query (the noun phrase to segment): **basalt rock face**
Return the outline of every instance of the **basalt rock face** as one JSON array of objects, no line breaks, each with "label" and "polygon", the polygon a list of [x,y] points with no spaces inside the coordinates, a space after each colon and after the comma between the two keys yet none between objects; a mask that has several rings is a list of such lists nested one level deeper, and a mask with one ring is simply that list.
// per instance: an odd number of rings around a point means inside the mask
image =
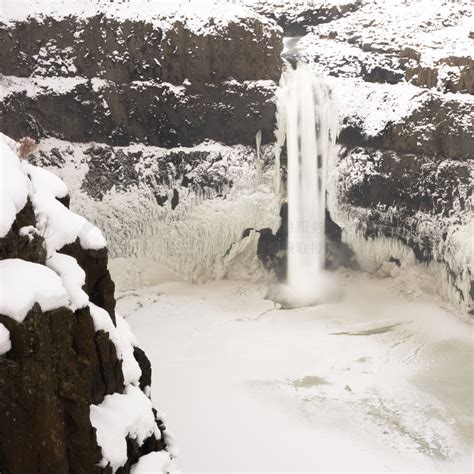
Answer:
[{"label": "basalt rock face", "polygon": [[223,32],[213,28],[216,23],[210,18],[201,31],[194,31],[183,21],[166,18],[160,20],[134,20],[110,18],[105,12],[88,18],[72,15],[65,18],[46,16],[40,18],[30,17],[22,21],[0,25],[0,41],[5,47],[0,54],[1,74],[21,77],[42,76],[99,78],[118,83],[153,80],[181,85],[186,79],[192,83],[215,83],[233,78],[240,82],[259,79],[278,81],[281,70],[281,36],[279,31],[257,17],[241,17],[227,23]]},{"label": "basalt rock face", "polygon": [[102,458],[89,417],[89,406],[93,403],[100,403],[106,394],[123,391],[123,377],[114,347],[106,333],[95,333],[93,322],[89,312],[84,310],[73,312],[64,307],[44,313],[38,305],[31,310],[21,325],[0,314],[0,321],[9,331],[13,349],[0,359],[0,405],[2,412],[0,434],[0,469],[6,473],[45,472],[111,472],[111,469],[101,469],[96,466]]},{"label": "basalt rock face", "polygon": [[263,143],[271,141],[275,115],[274,92],[282,67],[280,55],[282,47],[281,32],[275,24],[250,12],[225,21],[211,17],[194,24],[192,18],[155,17],[151,11],[148,20],[133,17],[133,11],[129,11],[130,19],[117,18],[103,5],[104,11],[93,16],[74,14],[65,17],[54,13],[0,24],[0,73],[6,76],[2,82],[6,92],[1,103],[0,128],[15,139],[27,134],[37,138],[51,136],[71,141],[96,141],[118,146],[136,142],[165,147],[192,146],[209,138],[228,144],[253,144],[258,130],[262,131]]},{"label": "basalt rock face", "polygon": [[389,83],[402,83],[407,82],[421,88],[436,89],[446,93],[474,93],[473,84],[474,60],[472,54],[472,14],[470,2],[465,0],[434,5],[428,10],[421,4],[409,4],[400,0],[392,1],[389,9],[385,2],[377,0],[373,1],[361,0],[355,8],[338,18],[309,29],[309,33],[300,44],[302,53],[327,74],[338,77],[358,77],[368,82]]},{"label": "basalt rock face", "polygon": [[[122,84],[108,82],[79,80],[70,88],[57,92],[49,85],[30,96],[23,91],[10,93],[0,105],[0,128],[15,139],[27,134],[37,139],[53,136],[65,140],[77,142],[95,141],[120,146],[136,142],[160,147],[193,146],[209,139],[232,145],[237,144],[253,145],[257,131],[261,130],[263,142],[271,142],[273,135],[275,105],[274,100],[275,84],[271,81],[241,83],[230,81],[214,84],[191,84],[178,87],[153,81]],[[42,79],[39,84],[48,82]]]},{"label": "basalt rock face", "polygon": [[[0,472],[5,474],[44,473],[128,473],[141,457],[153,451],[165,450],[169,447],[164,425],[152,408],[148,398],[151,384],[151,366],[146,356],[130,335],[127,323],[115,313],[114,285],[108,270],[108,252],[106,247],[91,248],[81,237],[55,251],[52,240],[64,231],[69,232],[71,223],[60,221],[60,228],[48,212],[54,205],[45,181],[32,178],[25,191],[30,194],[11,224],[10,230],[0,239],[0,257],[2,285],[0,323],[6,330],[10,342],[6,351],[0,350]],[[136,426],[131,427],[132,433],[122,440],[129,446],[122,463],[116,465],[99,441],[103,435],[104,425],[94,424],[90,409],[100,410],[110,397],[122,397],[125,401],[131,388],[142,391],[140,402],[149,408],[148,418],[155,423],[146,439],[133,439]],[[32,276],[38,269],[55,283],[45,290],[40,280],[32,284]],[[123,412],[109,412],[114,427],[119,426]],[[64,214],[68,199],[62,196],[56,199]],[[9,277],[18,279],[14,291],[7,291]],[[7,148],[2,148],[2,160],[13,159]],[[38,213],[38,202],[51,202]],[[59,290],[63,296],[56,304],[54,294]],[[19,306],[26,305],[24,315],[17,312]],[[130,362],[135,368],[135,376],[129,373]],[[0,140],[13,144],[3,134]],[[15,165],[21,170],[24,165],[18,160]],[[84,292],[79,304],[77,298],[78,292]],[[24,274],[17,275],[16,268],[25,270]],[[78,273],[82,276],[82,283],[75,280]],[[29,165],[29,177],[36,170]],[[93,226],[86,221],[85,225],[93,232]],[[5,180],[14,179],[14,175],[6,175]],[[64,262],[58,268],[53,262]],[[23,184],[19,180],[16,190]],[[2,187],[6,185],[2,175]]]},{"label": "basalt rock face", "polygon": [[[331,22],[314,28],[299,44],[300,52],[319,73],[327,77],[334,105],[339,114],[341,126],[338,140],[341,151],[335,170],[330,202],[331,216],[343,230],[343,237],[354,249],[360,260],[367,260],[366,268],[376,270],[383,259],[403,257],[411,262],[422,262],[438,282],[438,290],[465,310],[472,309],[472,282],[473,278],[471,234],[473,214],[472,198],[474,134],[472,119],[474,108],[471,79],[473,61],[468,28],[470,13],[465,2],[440,6],[428,13],[420,25],[414,19],[420,6],[394,2],[388,15],[384,2],[362,2],[359,9]],[[382,257],[378,260],[374,256],[378,251]]]},{"label": "basalt rock face", "polygon": [[302,36],[309,32],[311,27],[330,22],[358,9],[362,2],[358,0],[349,0],[336,3],[321,1],[293,1],[291,6],[282,2],[274,2],[266,0],[251,0],[246,2],[249,6],[261,14],[275,20],[283,29],[286,36]]},{"label": "basalt rock face", "polygon": [[382,0],[360,1],[352,8],[333,16],[328,15],[325,21],[316,21],[300,13],[299,7],[292,7],[276,0],[262,0],[256,4],[262,12],[277,12],[279,18],[294,18],[303,36],[290,52],[306,63],[327,83],[331,93],[331,104],[340,124],[338,132],[339,157],[331,166],[328,202],[331,218],[342,231],[341,240],[351,247],[362,268],[375,272],[384,261],[393,258],[406,263],[421,263],[437,282],[434,292],[441,293],[465,310],[472,310],[473,264],[471,237],[473,216],[472,185],[474,178],[474,147],[472,70],[474,65],[471,28],[472,14],[469,1],[439,3],[427,12],[419,2],[408,3],[401,0],[390,1],[390,7]]},{"label": "basalt rock face", "polygon": [[395,151],[399,153],[412,153],[422,156],[430,156],[434,159],[472,160],[474,147],[474,137],[472,124],[468,118],[474,115],[474,100],[454,96],[447,98],[440,94],[424,91],[418,93],[417,97],[413,96],[411,99],[415,105],[402,117],[392,120],[388,111],[385,122],[376,133],[366,134],[367,122],[357,114],[347,116],[343,121],[339,137],[340,143],[348,147],[360,146]]}]

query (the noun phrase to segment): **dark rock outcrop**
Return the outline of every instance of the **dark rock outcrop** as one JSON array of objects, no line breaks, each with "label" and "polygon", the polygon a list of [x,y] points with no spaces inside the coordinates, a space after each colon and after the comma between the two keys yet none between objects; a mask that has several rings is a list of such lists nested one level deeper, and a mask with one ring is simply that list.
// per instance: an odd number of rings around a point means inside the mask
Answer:
[{"label": "dark rock outcrop", "polygon": [[[5,474],[44,473],[76,473],[80,474],[99,473],[112,473],[112,466],[102,464],[104,454],[97,442],[96,429],[92,426],[90,415],[91,405],[100,405],[107,395],[123,394],[127,387],[122,368],[122,355],[118,354],[116,343],[108,332],[97,328],[90,304],[75,310],[63,306],[45,312],[36,302],[21,322],[6,314],[0,314],[0,323],[8,330],[11,347],[6,353],[0,354],[0,472]],[[114,285],[107,267],[107,248],[92,250],[83,248],[78,240],[63,247],[59,252],[73,257],[85,273],[85,283],[83,287],[91,303],[106,310],[115,327],[115,311]],[[28,200],[23,209],[19,211],[9,231],[0,241],[0,260],[17,259],[42,265],[46,262],[45,240],[49,237],[41,236],[32,201]],[[127,462],[116,472],[129,473],[132,465],[143,455],[166,448],[165,426],[152,409],[149,415],[155,419],[160,436],[152,435],[139,445],[136,440],[126,440],[129,445]],[[140,387],[143,391],[151,385],[151,364],[142,350],[135,346],[133,356],[141,370]],[[33,230],[23,235],[19,230],[29,226]],[[68,204],[68,199],[63,198],[64,204]],[[2,299],[11,296],[2,294]],[[10,260],[14,263],[21,260]]]},{"label": "dark rock outcrop", "polygon": [[[282,70],[282,37],[280,29],[267,19],[254,14],[221,24],[211,19],[197,32],[183,21],[166,19],[134,20],[120,20],[103,12],[91,17],[70,16],[57,18],[53,16],[35,17],[0,25],[0,74],[26,78],[39,89],[31,96],[20,88],[6,94],[0,103],[0,130],[16,139],[26,135],[36,138],[52,136],[71,141],[95,141],[116,145],[126,145],[134,141],[163,147],[190,146],[211,139],[228,144],[252,144],[256,133],[261,129],[263,144],[272,141],[275,114],[274,91]],[[53,85],[40,81],[50,77],[56,78]],[[8,88],[8,77],[3,84]]]},{"label": "dark rock outcrop", "polygon": [[70,90],[58,91],[47,89],[32,96],[22,92],[12,92],[0,104],[0,129],[17,140],[26,134],[38,139],[49,135],[69,141],[82,142],[94,141],[121,146],[136,142],[163,147],[192,146],[209,139],[228,144],[254,144],[256,131],[261,130],[263,143],[269,143],[273,138],[275,107],[274,95],[275,85],[271,83],[247,83],[227,82],[216,84],[188,85],[177,88],[156,82],[124,84],[106,83],[96,84],[82,80]]},{"label": "dark rock outcrop", "polygon": [[364,123],[356,116],[346,117],[342,126],[339,137],[339,143],[350,147],[365,146],[378,149],[391,150],[402,153],[411,153],[419,155],[432,156],[434,160],[442,157],[460,160],[472,159],[474,155],[474,132],[473,125],[465,119],[474,115],[474,104],[453,98],[446,99],[438,95],[426,95],[426,99],[408,115],[397,121],[388,121],[382,130],[374,136],[365,135]]},{"label": "dark rock outcrop", "polygon": [[29,199],[26,205],[17,215],[7,235],[0,239],[0,260],[8,258],[17,258],[36,263],[44,264],[46,259],[46,252],[44,248],[44,238],[35,232],[20,234],[20,229],[36,225],[36,220],[33,207]]},{"label": "dark rock outcrop", "polygon": [[278,80],[281,72],[281,33],[255,17],[242,17],[228,23],[223,32],[213,27],[212,19],[197,33],[180,20],[169,22],[165,18],[161,21],[120,20],[101,13],[91,17],[81,17],[73,15],[63,18],[47,16],[40,18],[30,17],[23,21],[0,25],[0,73],[17,77],[45,76],[101,78],[115,83],[128,83],[134,81],[153,80],[180,84],[187,80],[193,83],[219,82],[232,78],[240,82],[261,79]]},{"label": "dark rock outcrop", "polygon": [[[284,203],[281,207],[280,211],[281,225],[275,234],[268,228],[259,230],[259,237],[257,249],[257,255],[260,260],[266,269],[273,272],[279,281],[285,281],[287,274],[288,221],[288,204]],[[325,233],[326,238],[325,247],[325,269],[334,270],[340,266],[357,269],[358,267],[354,253],[346,243],[342,242],[342,233],[341,229],[331,218],[330,214],[326,210]],[[246,233],[242,236],[245,237]]]},{"label": "dark rock outcrop", "polygon": [[59,252],[75,258],[80,267],[84,270],[86,278],[85,279],[84,291],[88,294],[90,301],[94,304],[106,310],[115,325],[115,307],[116,303],[114,295],[115,286],[107,266],[108,262],[108,250],[105,248],[96,250],[92,249],[82,249],[78,238],[74,243],[65,245]]},{"label": "dark rock outcrop", "polygon": [[248,1],[249,6],[259,13],[276,21],[283,29],[286,36],[301,36],[307,33],[314,26],[331,22],[343,16],[360,8],[362,2],[359,0],[349,0],[338,5],[331,4],[327,2],[301,1],[294,1],[289,5],[284,5],[274,2],[266,0],[254,1]]},{"label": "dark rock outcrop", "polygon": [[29,313],[23,323],[19,324],[7,317],[0,315],[0,320],[10,332],[12,350],[0,359],[0,407],[1,411],[0,438],[0,470],[5,473],[48,472],[66,473],[73,472],[111,472],[110,468],[103,471],[96,466],[101,459],[101,453],[95,438],[95,433],[89,421],[89,406],[93,403],[100,403],[106,394],[123,391],[123,377],[114,346],[104,332],[96,334],[90,313],[86,310],[73,312],[65,308],[43,313],[37,304]]}]

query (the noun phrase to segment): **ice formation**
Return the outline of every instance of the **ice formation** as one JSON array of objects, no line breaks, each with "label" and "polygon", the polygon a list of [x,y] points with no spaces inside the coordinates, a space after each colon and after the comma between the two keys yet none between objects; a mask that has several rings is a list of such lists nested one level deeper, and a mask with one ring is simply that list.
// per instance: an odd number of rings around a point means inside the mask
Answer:
[{"label": "ice formation", "polygon": [[[275,233],[280,223],[280,202],[274,190],[275,169],[272,146],[260,146],[258,162],[256,150],[242,145],[228,146],[209,141],[191,148],[181,147],[166,149],[138,144],[114,149],[118,161],[122,152],[126,155],[141,154],[140,160],[133,164],[134,182],[121,179],[99,199],[91,197],[86,187],[91,181],[87,174],[91,172],[90,154],[86,153],[92,144],[71,144],[55,139],[46,139],[41,142],[39,151],[48,154],[56,148],[66,160],[62,168],[52,167],[64,180],[73,194],[72,210],[88,216],[93,223],[99,224],[106,236],[111,259],[109,264],[118,289],[127,289],[154,284],[162,272],[158,267],[166,267],[186,279],[197,282],[228,277],[248,279],[261,279],[264,275],[256,254],[258,233],[243,239],[243,232],[247,229],[271,228]],[[184,172],[169,158],[178,155],[183,156]],[[179,195],[179,203],[173,210],[171,203],[174,191]],[[183,184],[182,172],[193,182],[193,186]],[[166,196],[166,201],[162,206],[157,202],[156,195]],[[193,160],[205,154],[207,158],[192,166]],[[108,166],[104,159],[100,165]]]}]

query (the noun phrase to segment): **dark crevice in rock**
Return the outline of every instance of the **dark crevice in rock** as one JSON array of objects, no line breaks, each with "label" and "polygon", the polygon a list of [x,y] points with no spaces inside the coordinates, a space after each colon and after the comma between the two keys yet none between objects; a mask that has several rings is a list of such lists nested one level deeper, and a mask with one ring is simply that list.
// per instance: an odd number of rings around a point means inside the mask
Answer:
[{"label": "dark crevice in rock", "polygon": [[[257,249],[257,255],[266,269],[273,271],[280,281],[285,281],[287,273],[287,256],[288,234],[288,207],[286,202],[281,207],[280,212],[281,224],[275,235],[270,229],[261,229]],[[325,226],[326,240],[326,246],[325,269],[334,270],[341,265],[355,269],[359,268],[355,258],[354,252],[341,240],[342,232],[340,228],[331,218],[328,211],[326,211],[326,222]],[[249,230],[245,230],[244,235],[248,235]]]},{"label": "dark crevice in rock", "polygon": [[17,215],[8,233],[2,238],[0,238],[0,260],[8,258],[17,258],[36,263],[44,264],[46,259],[46,252],[44,248],[44,238],[34,230],[27,235],[19,236],[20,228],[36,225],[36,219],[31,201],[28,199],[27,203]]}]

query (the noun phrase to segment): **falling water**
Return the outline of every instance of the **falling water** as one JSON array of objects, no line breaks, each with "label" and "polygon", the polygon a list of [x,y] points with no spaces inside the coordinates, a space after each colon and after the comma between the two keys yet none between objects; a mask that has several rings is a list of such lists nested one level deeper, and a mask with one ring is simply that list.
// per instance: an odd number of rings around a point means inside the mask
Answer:
[{"label": "falling water", "polygon": [[334,121],[330,109],[328,88],[306,65],[298,63],[295,68],[288,67],[283,78],[282,90],[284,91],[281,104],[285,113],[288,171],[288,266],[287,275],[289,287],[299,295],[310,298],[321,289],[325,257],[325,224],[326,190],[328,157],[331,152],[335,133]]}]

